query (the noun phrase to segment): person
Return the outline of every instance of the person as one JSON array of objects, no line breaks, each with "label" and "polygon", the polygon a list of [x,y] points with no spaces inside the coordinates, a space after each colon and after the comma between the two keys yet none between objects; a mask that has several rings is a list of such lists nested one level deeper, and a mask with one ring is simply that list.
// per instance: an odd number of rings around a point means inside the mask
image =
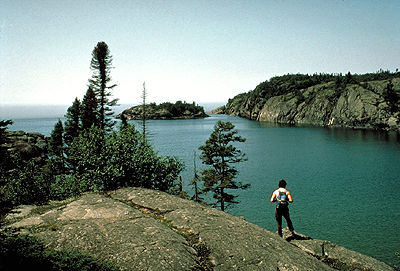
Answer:
[{"label": "person", "polygon": [[282,216],[284,217],[287,223],[287,225],[293,236],[294,235],[295,235],[293,226],[292,222],[290,218],[288,205],[293,202],[293,198],[288,190],[286,190],[286,185],[287,185],[286,181],[282,179],[283,180],[280,180],[278,184],[279,188],[275,190],[272,194],[270,201],[271,203],[276,202],[275,217],[276,218],[278,234],[282,237]]}]

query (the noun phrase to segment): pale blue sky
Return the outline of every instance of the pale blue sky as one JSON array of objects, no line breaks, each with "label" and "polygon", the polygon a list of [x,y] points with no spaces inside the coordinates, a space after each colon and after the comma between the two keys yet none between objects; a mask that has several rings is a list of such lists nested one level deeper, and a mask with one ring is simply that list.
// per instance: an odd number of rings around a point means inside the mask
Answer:
[{"label": "pale blue sky", "polygon": [[239,93],[253,89],[258,84],[273,76],[290,73],[341,72],[363,73],[386,69],[393,71],[400,66],[400,1],[396,0],[327,0],[301,1],[297,0],[187,1],[80,1],[0,0],[0,104],[19,103],[42,104],[71,104],[75,97],[82,98],[87,89],[87,81],[91,74],[89,67],[92,50],[98,41],[105,41],[109,46],[113,60],[112,79],[118,86],[113,90],[114,97],[120,98],[120,103],[139,103],[143,81],[146,81],[150,101],[158,102],[182,100],[201,102],[224,102]]}]

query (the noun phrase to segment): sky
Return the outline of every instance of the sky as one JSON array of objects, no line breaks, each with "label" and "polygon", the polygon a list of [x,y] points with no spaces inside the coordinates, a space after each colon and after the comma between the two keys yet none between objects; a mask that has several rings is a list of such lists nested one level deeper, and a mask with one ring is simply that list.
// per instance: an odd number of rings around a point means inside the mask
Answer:
[{"label": "sky", "polygon": [[146,81],[147,101],[156,103],[182,101],[201,103],[214,102],[226,102],[237,94],[254,89],[258,84],[275,76],[291,73],[360,73],[375,72],[381,69],[393,71],[400,68],[400,1],[396,0],[220,0],[167,0],[119,1],[87,0],[0,0],[0,104],[71,104],[76,97],[82,99],[87,90],[88,80],[92,73],[89,67],[93,49],[100,40],[108,44],[113,61],[112,82],[119,85],[112,90],[113,98],[119,98],[121,104],[141,104],[142,84]]}]

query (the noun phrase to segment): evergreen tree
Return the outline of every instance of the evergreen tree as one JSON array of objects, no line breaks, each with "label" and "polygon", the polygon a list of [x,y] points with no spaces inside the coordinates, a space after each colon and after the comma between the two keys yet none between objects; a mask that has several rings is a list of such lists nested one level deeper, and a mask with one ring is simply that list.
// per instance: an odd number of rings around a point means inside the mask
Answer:
[{"label": "evergreen tree", "polygon": [[50,137],[49,144],[50,153],[53,155],[59,156],[59,157],[63,156],[63,131],[64,133],[63,125],[61,120],[59,120],[55,125]]},{"label": "evergreen tree", "polygon": [[234,199],[238,196],[227,193],[227,189],[231,190],[242,189],[247,189],[250,185],[235,181],[235,178],[238,172],[234,166],[235,164],[246,160],[244,153],[231,144],[235,142],[245,142],[246,139],[236,134],[239,132],[233,128],[236,126],[229,122],[218,121],[213,130],[205,145],[198,147],[202,152],[200,157],[204,164],[211,166],[211,168],[203,170],[202,173],[203,189],[206,193],[210,191],[213,193],[213,197],[216,201],[215,206],[219,206],[223,212],[231,204],[239,203]]},{"label": "evergreen tree", "polygon": [[4,143],[4,141],[5,133],[8,127],[6,126],[13,124],[13,121],[11,120],[1,120],[0,123],[0,144]]},{"label": "evergreen tree", "polygon": [[117,84],[109,85],[111,79],[110,72],[112,68],[112,57],[109,52],[108,45],[104,42],[98,42],[98,43],[92,52],[92,58],[91,62],[90,67],[93,72],[91,79],[89,79],[89,87],[91,87],[96,95],[98,106],[98,120],[99,126],[102,130],[107,131],[111,131],[115,123],[111,118],[113,114],[111,107],[117,104],[118,99],[110,100],[111,95],[111,91]]},{"label": "evergreen tree", "polygon": [[67,110],[67,112],[65,116],[67,119],[65,123],[64,140],[67,145],[70,146],[73,140],[79,135],[81,128],[80,118],[81,114],[81,104],[78,98],[75,98],[75,99],[72,105]]},{"label": "evergreen tree", "polygon": [[123,129],[128,126],[127,118],[125,114],[121,114],[120,120],[121,118],[121,124],[120,129]]},{"label": "evergreen tree", "polygon": [[392,81],[389,81],[383,92],[383,96],[386,101],[387,101],[389,107],[389,111],[392,113],[394,113],[398,111],[398,106],[397,106],[399,99],[399,97],[397,93],[393,88],[393,84]]},{"label": "evergreen tree", "polygon": [[50,158],[50,160],[52,163],[55,172],[52,173],[60,174],[65,172],[64,153],[64,147],[63,134],[64,130],[63,125],[61,120],[59,120],[56,124],[51,134],[49,142]]},{"label": "evergreen tree", "polygon": [[7,152],[6,148],[3,147],[3,145],[6,141],[6,131],[8,127],[7,126],[12,124],[13,122],[10,120],[1,120],[0,123],[0,176],[0,180],[4,173],[4,172],[8,166],[9,165],[5,165],[10,163],[8,156],[8,152]]},{"label": "evergreen tree", "polygon": [[82,128],[84,130],[89,128],[93,125],[98,125],[97,113],[97,109],[98,105],[97,102],[96,95],[91,87],[89,87],[83,99],[81,109],[82,112],[81,116]]}]

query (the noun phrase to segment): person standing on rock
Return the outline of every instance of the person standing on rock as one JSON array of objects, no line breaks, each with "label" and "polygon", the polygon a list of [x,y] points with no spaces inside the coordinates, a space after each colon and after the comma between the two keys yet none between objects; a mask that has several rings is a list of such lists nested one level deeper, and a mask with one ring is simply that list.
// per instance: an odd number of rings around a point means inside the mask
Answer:
[{"label": "person standing on rock", "polygon": [[290,218],[288,205],[293,202],[293,198],[288,190],[286,190],[286,185],[287,185],[286,181],[282,179],[281,181],[280,179],[279,184],[278,183],[279,188],[273,192],[271,198],[270,197],[270,202],[276,202],[275,218],[276,218],[278,234],[282,237],[282,216],[286,219],[287,225],[289,229],[292,233],[294,236],[294,230],[292,222]]}]

